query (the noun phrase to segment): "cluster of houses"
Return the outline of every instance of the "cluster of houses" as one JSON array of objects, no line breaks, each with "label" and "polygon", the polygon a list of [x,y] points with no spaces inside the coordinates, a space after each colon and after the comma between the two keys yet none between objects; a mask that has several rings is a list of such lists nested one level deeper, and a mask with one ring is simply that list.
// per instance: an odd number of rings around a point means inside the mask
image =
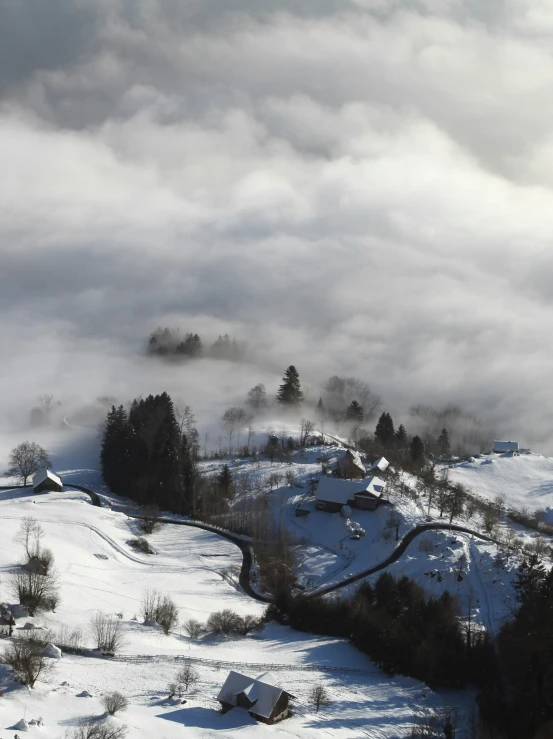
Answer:
[{"label": "cluster of houses", "polygon": [[359,453],[352,450],[346,450],[338,460],[331,476],[324,476],[320,479],[315,493],[316,509],[332,513],[339,512],[349,514],[349,509],[356,509],[373,511],[384,502],[384,491],[386,483],[377,473],[384,474],[390,463],[383,457],[379,458],[367,469]]}]

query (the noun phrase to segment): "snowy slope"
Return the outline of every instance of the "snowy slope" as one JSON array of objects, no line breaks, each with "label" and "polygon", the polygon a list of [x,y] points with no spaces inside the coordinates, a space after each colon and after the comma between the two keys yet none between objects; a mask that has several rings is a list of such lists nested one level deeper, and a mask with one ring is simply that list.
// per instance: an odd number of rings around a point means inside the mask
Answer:
[{"label": "snowy slope", "polygon": [[492,500],[499,495],[504,496],[508,506],[520,508],[524,507],[532,510],[546,508],[553,508],[553,459],[533,454],[514,456],[493,454],[456,466],[449,471],[450,481],[463,483],[472,492],[484,498]]},{"label": "snowy slope", "polygon": [[[325,734],[345,738],[363,736],[387,739],[404,736],[415,712],[427,706],[458,705],[472,702],[469,694],[435,694],[419,682],[401,677],[390,679],[375,669],[370,660],[342,640],[314,637],[272,624],[259,634],[235,640],[205,637],[195,642],[177,632],[165,637],[157,628],[134,621],[144,589],[152,586],[176,599],[182,620],[191,617],[204,621],[211,612],[228,606],[241,613],[261,613],[262,608],[222,578],[219,571],[239,564],[239,550],[215,535],[186,527],[166,526],[152,538],[157,555],[137,555],[127,544],[137,524],[123,513],[93,507],[83,494],[68,492],[35,496],[29,491],[0,492],[2,600],[10,601],[7,585],[10,571],[21,556],[13,540],[22,518],[31,515],[41,522],[45,532],[44,544],[53,550],[61,579],[61,602],[56,612],[32,619],[36,625],[56,629],[62,625],[86,627],[97,608],[107,613],[121,613],[125,636],[124,655],[116,660],[66,655],[56,665],[52,676],[30,692],[10,682],[7,668],[0,668],[0,683],[8,689],[0,704],[0,727],[3,738],[15,736],[15,725],[21,718],[44,719],[45,728],[31,730],[46,739],[59,739],[81,716],[102,715],[101,694],[116,688],[129,696],[131,707],[117,719],[129,725],[129,739],[188,737],[195,739],[274,736],[315,738]],[[241,709],[222,717],[214,699],[230,667],[255,675],[272,666],[281,681],[298,699],[294,717],[272,728],[257,724]],[[202,678],[183,706],[167,697],[167,684],[178,668],[177,657],[193,658]],[[307,701],[310,686],[322,681],[333,696],[333,704],[316,714]],[[17,628],[30,619],[19,619]],[[93,697],[79,697],[84,690]]]}]

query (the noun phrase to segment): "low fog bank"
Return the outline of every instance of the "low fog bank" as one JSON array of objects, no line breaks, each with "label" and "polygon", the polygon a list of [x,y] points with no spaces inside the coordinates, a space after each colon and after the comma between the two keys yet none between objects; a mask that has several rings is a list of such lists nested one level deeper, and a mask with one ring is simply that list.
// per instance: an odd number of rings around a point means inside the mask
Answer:
[{"label": "low fog bank", "polygon": [[[0,391],[3,399],[0,417],[0,467],[4,468],[10,447],[23,439],[42,440],[51,448],[71,447],[80,428],[90,429],[86,439],[99,440],[98,430],[111,403],[128,405],[133,398],[168,391],[179,409],[189,404],[196,418],[202,449],[215,450],[226,445],[226,432],[221,420],[226,408],[244,405],[250,388],[262,382],[266,388],[268,405],[252,423],[256,431],[271,429],[278,435],[282,424],[299,425],[302,418],[313,419],[316,429],[349,438],[350,425],[331,416],[322,423],[315,406],[321,396],[328,409],[333,402],[324,384],[332,374],[353,375],[367,382],[374,394],[380,396],[381,403],[361,425],[371,433],[382,410],[390,412],[397,427],[402,422],[410,434],[430,434],[437,437],[442,427],[448,428],[454,453],[460,444],[469,452],[487,451],[493,438],[512,438],[538,452],[553,454],[553,437],[546,422],[538,423],[547,410],[520,390],[506,383],[502,393],[499,378],[494,388],[489,387],[490,375],[474,376],[461,387],[440,381],[440,367],[429,366],[411,374],[400,373],[393,356],[389,358],[390,371],[386,372],[376,363],[333,350],[331,343],[315,342],[306,335],[304,346],[257,346],[249,362],[206,359],[169,359],[146,355],[146,340],[141,338],[124,344],[120,339],[88,339],[69,337],[42,326],[44,337],[12,344],[14,350],[4,355]],[[275,398],[285,369],[291,362],[297,367],[306,401],[298,414],[284,413]],[[49,428],[37,428],[32,413],[43,404],[39,397],[51,395]],[[342,401],[334,399],[336,411],[344,410],[350,395]],[[97,467],[97,458],[86,454],[86,466]]]}]

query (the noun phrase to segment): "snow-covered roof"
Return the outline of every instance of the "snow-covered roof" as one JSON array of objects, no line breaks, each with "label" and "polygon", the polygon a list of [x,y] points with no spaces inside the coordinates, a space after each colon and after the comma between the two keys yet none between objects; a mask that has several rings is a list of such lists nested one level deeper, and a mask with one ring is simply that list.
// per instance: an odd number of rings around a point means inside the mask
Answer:
[{"label": "snow-covered roof", "polygon": [[518,442],[512,441],[498,441],[494,441],[493,451],[502,453],[515,451],[519,451],[519,446]]},{"label": "snow-covered roof", "polygon": [[32,479],[32,483],[34,488],[35,488],[43,482],[48,479],[49,479],[61,486],[63,485],[61,479],[50,470],[45,468],[36,472]]},{"label": "snow-covered roof", "polygon": [[377,469],[381,472],[383,472],[388,468],[389,464],[388,460],[384,457],[381,457],[371,464],[370,470]]},{"label": "snow-covered roof", "polygon": [[278,700],[285,691],[276,684],[276,678],[271,672],[266,672],[254,679],[231,670],[218,695],[218,700],[237,706],[237,696],[244,693],[252,703],[251,712],[264,718],[270,717]]},{"label": "snow-covered roof", "polygon": [[336,503],[343,505],[347,505],[348,501],[360,494],[369,494],[377,497],[381,496],[386,483],[378,477],[369,477],[362,480],[345,480],[337,478],[327,477],[322,477],[319,482],[316,492],[316,499],[322,501]]},{"label": "snow-covered roof", "polygon": [[383,493],[386,483],[381,479],[377,477],[368,478],[368,483],[365,488],[366,489],[355,495],[371,495],[375,497],[381,497]]},{"label": "snow-covered roof", "polygon": [[348,449],[340,458],[338,461],[338,466],[341,467],[344,465],[352,465],[358,468],[360,471],[365,472],[365,467],[362,459],[360,453],[354,450]]}]

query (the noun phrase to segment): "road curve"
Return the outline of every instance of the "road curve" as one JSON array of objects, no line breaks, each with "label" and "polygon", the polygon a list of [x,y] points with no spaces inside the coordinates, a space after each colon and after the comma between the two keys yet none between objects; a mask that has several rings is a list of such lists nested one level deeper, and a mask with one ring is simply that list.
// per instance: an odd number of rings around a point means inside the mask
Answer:
[{"label": "road curve", "polygon": [[[405,535],[391,554],[383,561],[333,584],[308,593],[304,593],[305,597],[315,597],[331,593],[387,568],[401,557],[415,538],[429,531],[441,530],[468,534],[485,541],[498,544],[497,539],[460,525],[443,523],[425,523],[415,527]],[[242,564],[239,579],[240,588],[251,598],[264,603],[272,603],[274,599],[270,596],[259,594],[251,586],[250,578],[253,561],[251,548],[248,540],[233,533],[201,522],[161,518],[160,521],[165,524],[194,527],[216,534],[235,544],[242,551]],[[92,501],[93,505],[100,506],[100,499],[98,495],[88,488],[68,482],[67,487],[72,487],[88,494]],[[17,486],[0,487],[0,489],[14,489],[21,486]],[[141,518],[141,515],[130,515],[134,518]]]}]

